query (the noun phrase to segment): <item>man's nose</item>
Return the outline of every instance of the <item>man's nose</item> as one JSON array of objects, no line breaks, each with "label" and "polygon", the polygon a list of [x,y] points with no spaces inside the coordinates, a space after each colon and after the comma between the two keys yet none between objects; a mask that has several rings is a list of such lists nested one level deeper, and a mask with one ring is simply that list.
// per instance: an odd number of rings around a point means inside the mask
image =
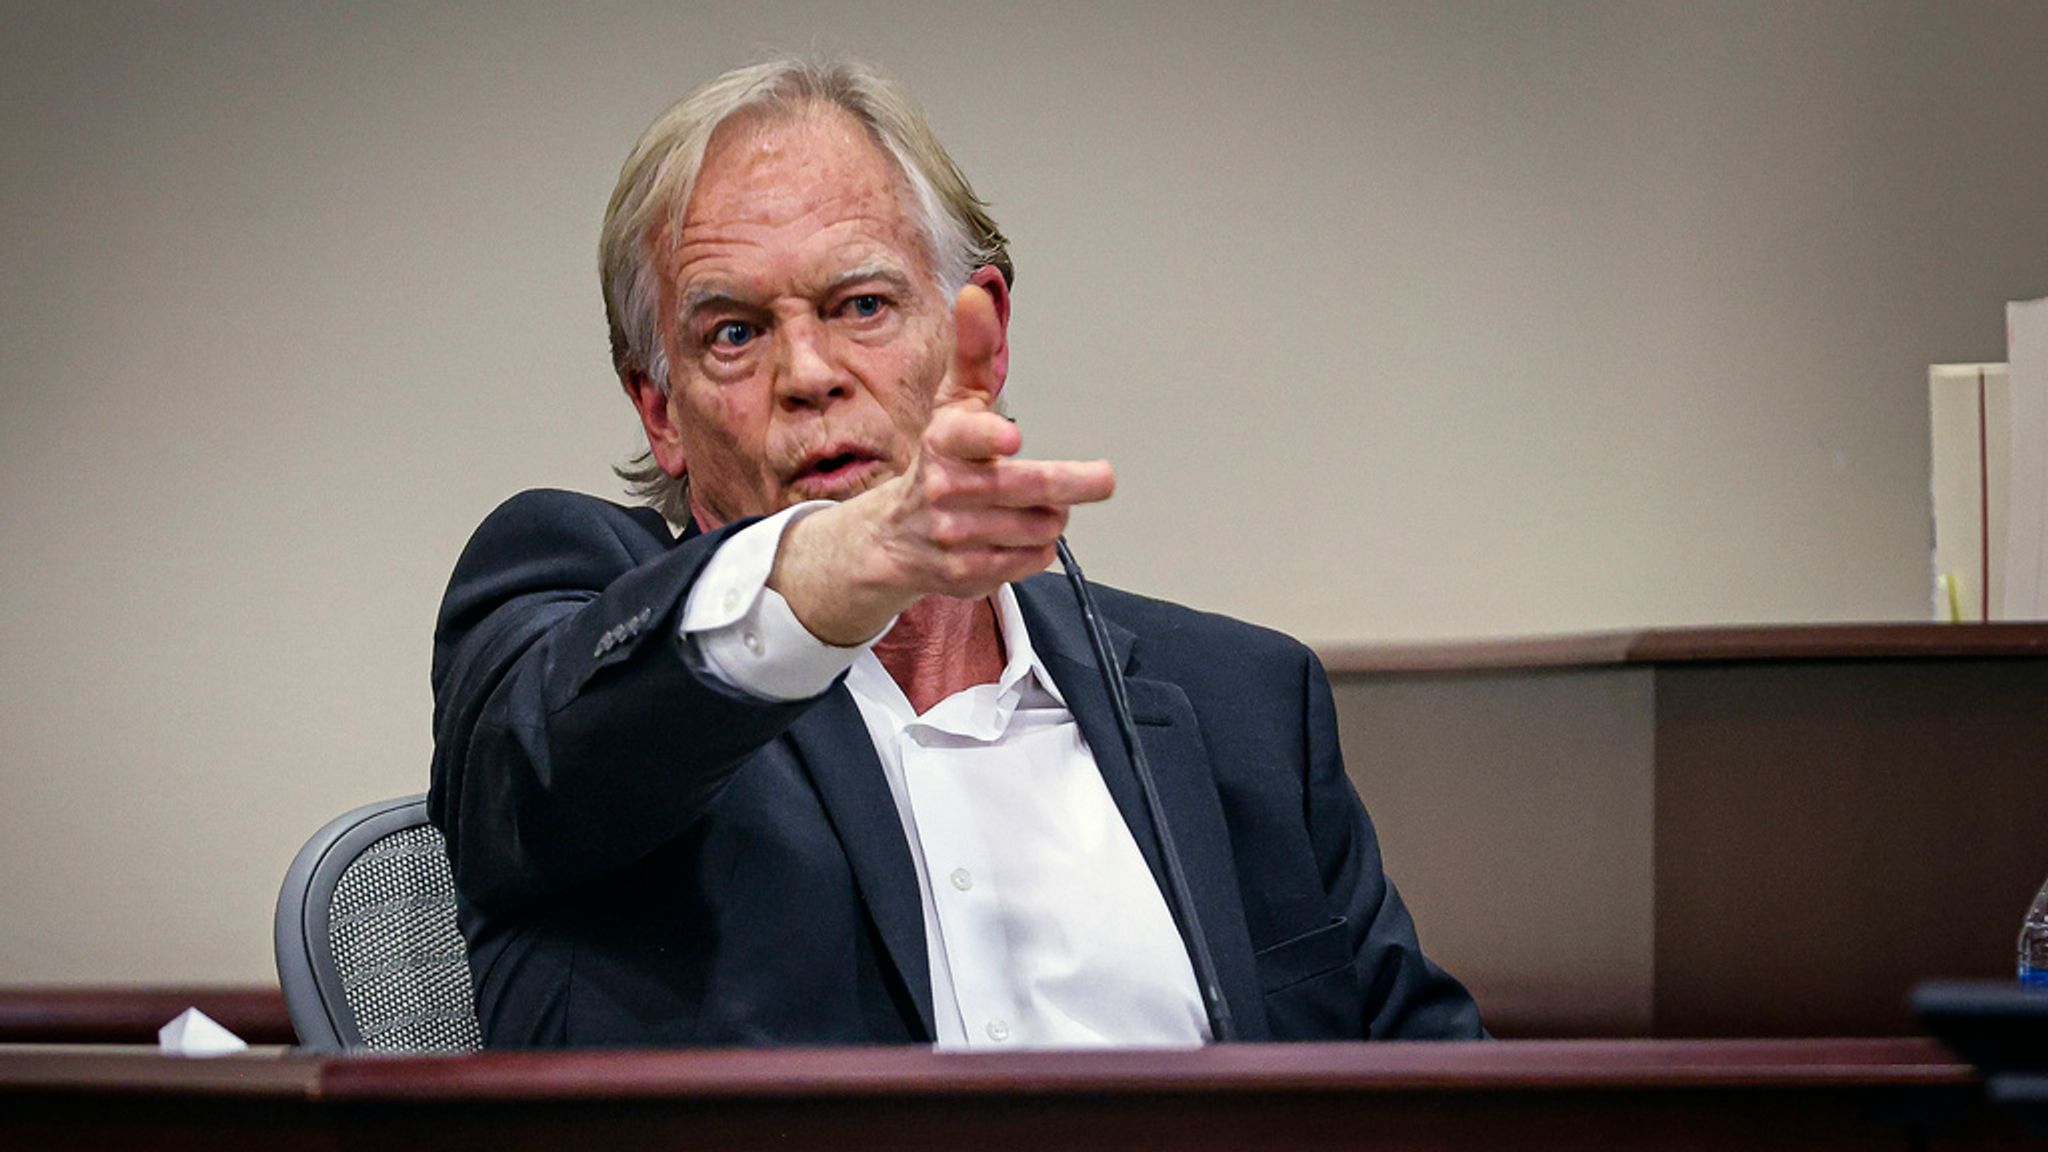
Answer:
[{"label": "man's nose", "polygon": [[780,325],[780,354],[776,382],[777,401],[787,408],[821,408],[850,394],[852,379],[839,362],[833,339],[826,324],[815,316],[804,316],[786,321]]}]

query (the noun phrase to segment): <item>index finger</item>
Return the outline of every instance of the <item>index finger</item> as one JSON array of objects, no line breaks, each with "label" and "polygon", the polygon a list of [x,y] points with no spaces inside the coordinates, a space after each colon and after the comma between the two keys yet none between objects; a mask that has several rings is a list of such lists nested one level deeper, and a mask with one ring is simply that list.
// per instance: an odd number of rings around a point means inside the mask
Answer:
[{"label": "index finger", "polygon": [[1116,481],[1113,467],[1107,460],[1085,461],[1027,461],[1009,460],[997,464],[995,503],[1012,507],[1065,507],[1108,500],[1114,493]]}]

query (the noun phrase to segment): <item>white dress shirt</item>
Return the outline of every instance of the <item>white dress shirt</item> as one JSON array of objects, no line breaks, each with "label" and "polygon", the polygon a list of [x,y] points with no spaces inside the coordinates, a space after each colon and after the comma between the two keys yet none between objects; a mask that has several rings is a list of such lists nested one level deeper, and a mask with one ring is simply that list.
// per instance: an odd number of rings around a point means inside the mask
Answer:
[{"label": "white dress shirt", "polygon": [[1194,1045],[1208,1039],[1208,1026],[1189,959],[1161,894],[1057,688],[1034,652],[1013,591],[1005,585],[993,597],[1007,657],[999,679],[954,693],[919,715],[867,645],[836,649],[812,637],[766,580],[787,524],[827,504],[817,501],[788,510],[731,536],[707,564],[686,601],[682,623],[687,648],[702,669],[728,685],[765,699],[799,699],[823,691],[844,671],[894,798],[920,887],[939,1047]]}]

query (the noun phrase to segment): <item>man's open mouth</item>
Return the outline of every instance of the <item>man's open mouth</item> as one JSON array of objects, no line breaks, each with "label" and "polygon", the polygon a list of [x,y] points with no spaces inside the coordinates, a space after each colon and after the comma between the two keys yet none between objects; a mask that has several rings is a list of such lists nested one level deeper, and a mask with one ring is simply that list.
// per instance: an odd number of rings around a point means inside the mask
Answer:
[{"label": "man's open mouth", "polygon": [[853,445],[832,445],[820,454],[807,460],[795,476],[795,484],[819,495],[829,495],[840,489],[856,484],[863,478],[880,457],[864,447]]},{"label": "man's open mouth", "polygon": [[805,474],[809,476],[831,476],[870,458],[858,452],[849,451],[829,456],[814,462],[806,468]]}]

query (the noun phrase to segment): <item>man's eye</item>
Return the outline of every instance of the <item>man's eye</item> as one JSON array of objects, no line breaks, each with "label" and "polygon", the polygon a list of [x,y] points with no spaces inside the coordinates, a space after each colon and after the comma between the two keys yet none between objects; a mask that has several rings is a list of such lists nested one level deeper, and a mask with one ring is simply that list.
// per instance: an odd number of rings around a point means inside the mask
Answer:
[{"label": "man's eye", "polygon": [[741,321],[728,321],[720,324],[711,330],[708,344],[732,348],[742,347],[751,341],[758,333],[757,329],[751,324]]},{"label": "man's eye", "polygon": [[883,298],[875,294],[864,294],[850,298],[846,306],[851,315],[860,318],[870,318],[878,314],[883,305]]}]

